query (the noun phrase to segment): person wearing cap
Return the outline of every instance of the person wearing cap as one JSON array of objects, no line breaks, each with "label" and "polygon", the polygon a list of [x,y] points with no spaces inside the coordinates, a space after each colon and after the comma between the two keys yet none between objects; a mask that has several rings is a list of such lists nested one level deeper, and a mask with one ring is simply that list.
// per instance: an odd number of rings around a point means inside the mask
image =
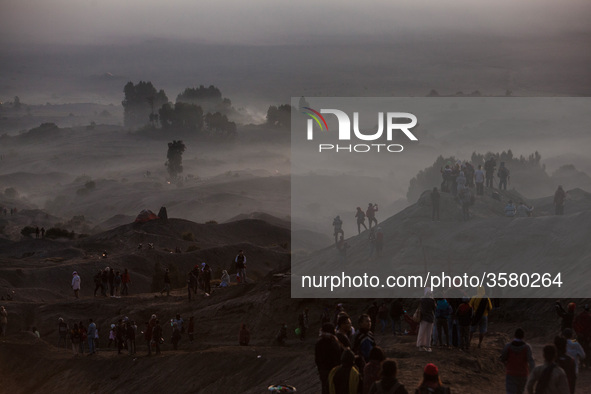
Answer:
[{"label": "person wearing cap", "polygon": [[359,371],[355,364],[355,354],[349,349],[345,349],[341,356],[341,364],[335,367],[330,371],[328,379],[329,383],[329,394],[357,394],[361,383],[361,376]]},{"label": "person wearing cap", "polygon": [[423,374],[423,378],[415,391],[415,394],[424,394],[431,393],[446,394],[450,394],[450,389],[444,386],[440,380],[438,368],[435,364],[430,363],[425,366]]},{"label": "person wearing cap", "polygon": [[530,345],[523,340],[525,335],[524,330],[518,327],[515,332],[513,341],[504,346],[501,356],[501,361],[506,365],[506,394],[523,394],[530,372],[534,369],[535,365]]},{"label": "person wearing cap", "polygon": [[335,326],[331,323],[323,323],[320,334],[315,346],[315,363],[317,367],[321,384],[321,390],[322,394],[329,394],[329,386],[328,377],[331,370],[340,364],[341,355],[343,348],[335,335]]},{"label": "person wearing cap", "polygon": [[4,306],[0,306],[0,336],[6,336],[7,320],[7,312]]},{"label": "person wearing cap", "polygon": [[[573,322],[573,327],[576,333],[578,341],[581,345],[586,354],[591,354],[591,315],[590,308],[589,304],[585,304],[583,312],[576,316]],[[590,366],[589,357],[587,357],[583,362],[588,366]]]},{"label": "person wearing cap", "polygon": [[546,394],[567,394],[570,392],[568,384],[568,380],[566,374],[563,369],[557,366],[555,362],[557,355],[557,349],[552,345],[547,345],[543,348],[544,364],[542,365],[536,366],[530,374],[526,386],[526,392],[529,394],[534,394],[534,386],[536,389],[536,393],[540,392],[542,388],[540,384],[541,382],[543,385],[543,392]]},{"label": "person wearing cap", "polygon": [[74,292],[75,298],[79,298],[79,294],[81,279],[77,272],[78,271],[74,271],[72,275],[73,275],[71,286]]}]

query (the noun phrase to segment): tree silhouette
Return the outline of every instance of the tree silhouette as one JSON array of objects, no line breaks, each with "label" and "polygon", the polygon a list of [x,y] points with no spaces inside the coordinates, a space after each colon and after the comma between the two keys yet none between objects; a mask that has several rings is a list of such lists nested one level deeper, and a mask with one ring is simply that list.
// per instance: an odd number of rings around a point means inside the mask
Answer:
[{"label": "tree silhouette", "polygon": [[228,120],[227,116],[220,113],[221,112],[217,112],[213,114],[210,113],[206,114],[204,119],[207,130],[213,135],[217,137],[227,138],[231,138],[235,136],[236,132],[236,123]]},{"label": "tree silhouette", "polygon": [[291,111],[292,107],[288,104],[277,106],[269,106],[267,113],[267,124],[275,127],[282,128],[289,128],[291,120]]},{"label": "tree silhouette", "polygon": [[165,164],[167,167],[171,179],[176,179],[183,170],[182,163],[182,155],[186,148],[185,144],[180,140],[172,140],[174,141],[168,144],[167,161]]},{"label": "tree silhouette", "polygon": [[140,81],[136,86],[131,81],[125,85],[124,90],[125,97],[122,103],[124,110],[124,123],[125,127],[136,127],[143,126],[150,122],[154,125],[158,119],[154,117],[155,113],[153,108],[158,108],[169,101],[163,90],[157,91],[151,82]]},{"label": "tree silhouette", "polygon": [[200,131],[203,127],[203,111],[198,105],[177,102],[176,104],[166,103],[160,108],[159,113],[160,122],[163,129],[168,130],[172,129],[194,131]]}]

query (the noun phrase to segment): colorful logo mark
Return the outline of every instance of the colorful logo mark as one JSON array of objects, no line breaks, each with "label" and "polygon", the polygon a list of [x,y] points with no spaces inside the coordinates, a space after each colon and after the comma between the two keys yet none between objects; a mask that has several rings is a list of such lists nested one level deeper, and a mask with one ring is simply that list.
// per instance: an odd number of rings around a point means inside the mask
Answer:
[{"label": "colorful logo mark", "polygon": [[326,129],[326,131],[328,131],[328,127],[326,122],[324,118],[320,113],[313,109],[308,107],[302,107],[307,110],[309,111],[303,111],[301,112],[309,116],[314,119],[321,129],[322,130],[324,130],[323,126],[320,120],[323,122]]}]

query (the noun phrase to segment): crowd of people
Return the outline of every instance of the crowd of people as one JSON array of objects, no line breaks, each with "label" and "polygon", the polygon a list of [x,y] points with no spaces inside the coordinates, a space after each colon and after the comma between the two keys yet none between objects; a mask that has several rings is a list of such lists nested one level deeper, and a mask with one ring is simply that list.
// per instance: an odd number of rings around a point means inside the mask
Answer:
[{"label": "crowd of people", "polygon": [[[315,347],[315,361],[318,371],[322,393],[408,393],[407,389],[396,378],[397,365],[395,360],[386,358],[383,349],[377,345],[374,333],[380,332],[384,334],[384,327],[391,327],[394,334],[412,334],[413,322],[419,321],[416,345],[419,351],[431,352],[433,346],[469,351],[473,338],[477,336],[477,348],[482,347],[488,324],[488,316],[493,304],[482,287],[474,297],[450,298],[442,297],[434,298],[430,289],[425,289],[425,296],[419,300],[417,316],[409,317],[400,299],[393,300],[388,307],[386,302],[373,302],[357,320],[355,329],[351,317],[345,310],[343,304],[337,304],[332,318],[328,308],[324,309],[320,317],[321,329]],[[575,304],[570,302],[565,310],[557,301],[556,310],[561,320],[561,334],[555,337],[554,343],[543,348],[544,363],[536,367],[530,345],[525,342],[525,331],[520,328],[516,329],[513,340],[500,349],[500,359],[506,367],[505,384],[507,393],[574,393],[578,374],[583,365],[590,366],[586,358],[591,337],[591,314],[589,305],[585,305],[582,312],[575,316]],[[441,385],[437,366],[428,363],[423,372],[423,378],[414,393],[449,393],[450,389]],[[401,331],[402,321],[407,321],[409,330]],[[372,324],[377,319],[381,324]]]}]

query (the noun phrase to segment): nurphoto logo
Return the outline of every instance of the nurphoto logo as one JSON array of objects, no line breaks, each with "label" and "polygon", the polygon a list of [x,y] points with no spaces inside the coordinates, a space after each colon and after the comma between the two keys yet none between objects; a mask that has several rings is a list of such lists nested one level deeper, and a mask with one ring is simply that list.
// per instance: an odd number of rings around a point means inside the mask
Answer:
[{"label": "nurphoto logo", "polygon": [[[307,121],[307,140],[314,140],[314,123],[316,123],[322,132],[329,132],[326,120],[322,114],[330,114],[335,115],[338,122],[338,141],[351,141],[353,132],[355,138],[362,141],[376,141],[382,139],[384,132],[384,125],[385,123],[386,141],[391,142],[396,132],[402,132],[410,141],[418,141],[418,139],[411,131],[418,123],[416,116],[410,113],[404,112],[378,112],[377,119],[378,120],[377,131],[370,133],[365,133],[360,130],[359,123],[359,112],[353,112],[353,123],[352,128],[350,117],[343,111],[336,109],[320,109],[320,112],[309,107],[303,107],[303,113],[311,117]],[[404,147],[400,144],[373,143],[349,144],[334,144],[322,143],[318,145],[318,152],[329,151],[338,152],[361,153],[365,153],[373,151],[378,152],[385,151],[393,153],[403,152]]]}]

